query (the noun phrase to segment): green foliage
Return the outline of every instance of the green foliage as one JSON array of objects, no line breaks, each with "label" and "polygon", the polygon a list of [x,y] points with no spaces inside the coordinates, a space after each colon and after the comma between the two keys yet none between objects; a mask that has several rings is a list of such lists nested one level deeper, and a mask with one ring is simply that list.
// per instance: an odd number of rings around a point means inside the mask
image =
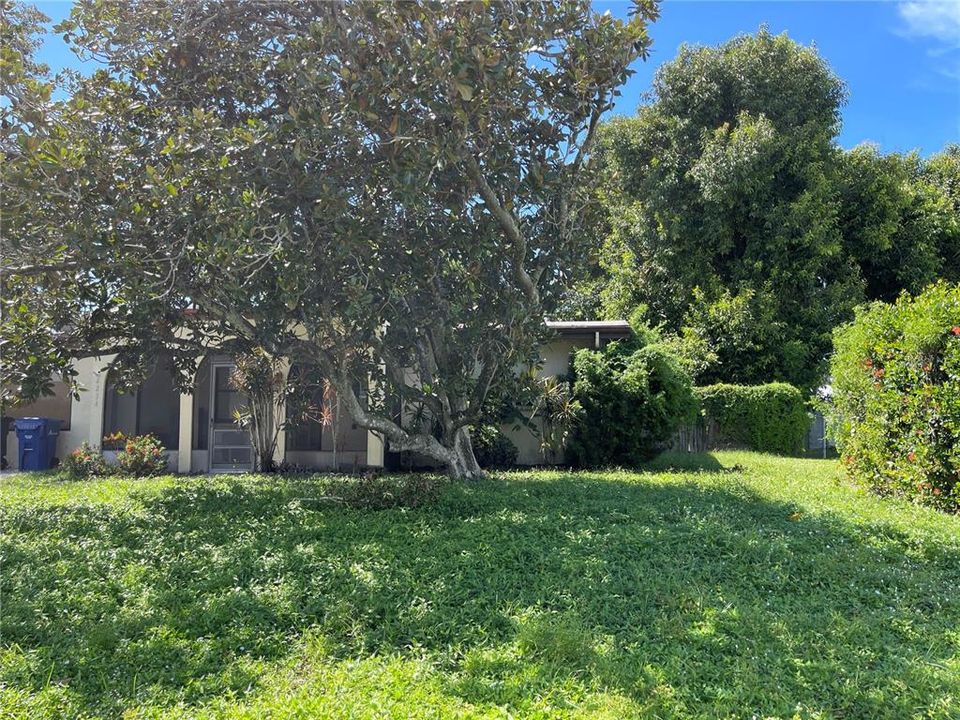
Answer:
[{"label": "green foliage", "polygon": [[893,304],[876,303],[858,310],[856,320],[835,332],[835,353],[831,362],[833,397],[830,405],[831,427],[849,475],[879,493],[901,495],[915,501],[954,511],[960,508],[960,286],[940,282],[917,296],[903,295]]},{"label": "green foliage", "polygon": [[545,613],[530,617],[520,619],[517,637],[517,647],[522,656],[528,659],[541,662],[552,668],[589,668],[596,661],[592,635],[578,616],[572,613]]},{"label": "green foliage", "polygon": [[122,450],[117,453],[116,458],[117,469],[120,474],[137,477],[142,477],[165,474],[168,470],[167,455],[161,442],[154,436],[150,434],[127,437]]},{"label": "green foliage", "polygon": [[69,483],[50,476],[4,475],[0,499],[0,550],[3,554],[0,671],[0,716],[36,720],[119,717],[192,720],[315,719],[391,717],[552,719],[735,718],[748,711],[764,718],[954,719],[960,712],[960,674],[956,673],[957,583],[960,578],[960,518],[902,502],[875,498],[843,481],[837,463],[726,452],[697,457],[704,468],[680,472],[509,473],[472,484],[444,482],[430,506],[361,511],[332,500],[331,477],[254,476],[121,478]]},{"label": "green foliage", "polygon": [[702,414],[706,421],[715,425],[720,442],[759,451],[788,455],[800,453],[804,447],[804,439],[811,423],[804,395],[797,387],[784,383],[770,383],[765,385],[751,386],[719,384],[696,388],[695,393],[700,403]]},{"label": "green foliage", "polygon": [[[235,411],[235,422],[248,430],[255,459],[254,471],[271,473],[275,468],[274,457],[285,411],[285,401],[287,394],[287,383],[280,359],[270,355],[262,346],[234,354],[235,368],[230,379],[231,385],[242,394],[246,403]],[[295,401],[291,406],[298,407]]]},{"label": "green foliage", "polygon": [[573,358],[573,396],[582,408],[574,427],[569,444],[569,459],[575,464],[586,467],[622,466],[636,466],[656,455],[664,441],[694,413],[695,405],[690,379],[675,356],[664,346],[656,343],[638,348],[636,342],[613,342],[600,351],[585,349],[577,350]]},{"label": "green foliage", "polygon": [[[584,178],[599,121],[651,44],[647,29],[658,13],[654,0],[637,0],[627,20],[594,11],[588,2],[403,3],[356,0],[333,3],[165,3],[144,12],[140,2],[79,2],[57,30],[78,54],[101,59],[99,72],[77,79],[52,106],[50,120],[36,124],[13,108],[11,126],[25,142],[5,157],[1,203],[5,229],[2,387],[21,386],[32,393],[52,369],[109,347],[120,349],[115,368],[141,366],[163,349],[172,354],[180,386],[188,386],[198,359],[227,338],[320,368],[356,425],[382,434],[394,449],[423,453],[461,476],[477,475],[464,428],[484,422],[484,408],[516,392],[516,367],[533,364],[561,286],[583,257]],[[417,430],[397,424],[392,399],[423,407],[430,420]]]},{"label": "green foliage", "polygon": [[863,300],[895,297],[904,288],[915,292],[939,277],[959,279],[960,251],[960,149],[953,145],[925,161],[915,154],[882,156],[869,146],[843,152],[835,144],[845,92],[843,84],[815,49],[763,30],[713,47],[682,46],[676,58],[657,69],[650,100],[634,116],[616,118],[603,126],[599,139],[596,202],[604,209],[593,228],[598,262],[563,303],[570,316],[626,317],[642,306],[648,323],[665,330],[665,339],[681,353],[698,384],[725,382],[745,384],[784,381],[810,392],[824,381],[833,327],[853,317],[853,308]]},{"label": "green foliage", "polygon": [[92,477],[101,477],[109,474],[110,470],[101,452],[84,441],[80,447],[68,454],[61,464],[62,469],[71,477],[75,479],[84,479]]},{"label": "green foliage", "polygon": [[916,153],[882,155],[872,145],[862,145],[839,155],[837,168],[840,205],[839,219],[844,240],[844,250],[858,266],[865,283],[866,299],[893,302],[903,290],[916,294],[937,278],[960,280],[960,147],[953,145],[925,160]]},{"label": "green foliage", "polygon": [[471,438],[476,459],[481,468],[488,469],[505,469],[515,466],[518,454],[518,449],[512,441],[495,425],[485,425],[472,429]]},{"label": "green foliage", "polygon": [[569,383],[564,378],[550,376],[536,380],[536,393],[529,416],[531,424],[539,435],[541,456],[545,462],[557,462],[566,448],[575,425],[582,415],[582,406],[574,397]]},{"label": "green foliage", "polygon": [[[608,210],[600,261],[609,278],[604,297],[605,315],[627,316],[636,305],[646,306],[648,322],[693,344],[701,342],[703,381],[758,383],[778,378],[808,389],[820,381],[835,317],[849,312],[860,289],[856,276],[838,263],[841,241],[830,171],[833,138],[838,128],[844,87],[816,51],[761,29],[756,35],[738,37],[718,47],[682,47],[677,58],[656,71],[651,102],[642,106],[634,118],[617,118],[604,127],[600,145],[602,189],[599,197]],[[731,314],[737,319],[731,328],[723,322]]]}]

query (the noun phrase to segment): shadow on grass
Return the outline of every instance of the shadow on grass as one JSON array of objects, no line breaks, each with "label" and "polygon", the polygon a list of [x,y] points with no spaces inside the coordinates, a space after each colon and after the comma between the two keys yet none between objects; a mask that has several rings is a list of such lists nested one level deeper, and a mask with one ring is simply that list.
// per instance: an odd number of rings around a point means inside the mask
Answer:
[{"label": "shadow on grass", "polygon": [[791,715],[798,706],[846,717],[901,717],[914,712],[918,696],[933,705],[960,693],[953,660],[958,650],[960,556],[911,546],[878,528],[853,527],[835,519],[806,516],[795,507],[761,498],[741,484],[719,487],[682,480],[635,481],[582,475],[544,481],[524,479],[451,486],[435,507],[367,513],[329,506],[321,484],[299,480],[194,479],[164,491],[136,509],[59,506],[8,511],[4,519],[0,681],[34,694],[57,688],[72,713],[119,715],[128,706],[202,702],[230,690],[241,694],[256,686],[261,663],[290,658],[305,630],[321,634],[334,658],[411,651],[431,653],[447,680],[446,691],[470,701],[522,706],[526,697],[572,679],[626,695],[648,710],[679,714],[710,707],[709,715],[751,710],[763,715]]},{"label": "shadow on grass", "polygon": [[708,453],[664,452],[644,465],[641,469],[648,472],[721,472],[731,470],[722,465],[715,455]]}]

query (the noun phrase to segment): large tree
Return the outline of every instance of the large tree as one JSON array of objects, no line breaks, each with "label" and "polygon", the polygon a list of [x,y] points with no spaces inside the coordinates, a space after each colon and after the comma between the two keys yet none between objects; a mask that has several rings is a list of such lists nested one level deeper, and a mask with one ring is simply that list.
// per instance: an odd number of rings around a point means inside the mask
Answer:
[{"label": "large tree", "polygon": [[602,199],[610,211],[602,262],[610,279],[601,295],[608,313],[625,314],[639,304],[646,308],[648,321],[678,333],[692,321],[694,334],[710,335],[705,309],[718,302],[739,309],[754,328],[747,346],[752,357],[714,366],[715,373],[730,381],[788,380],[808,387],[816,382],[830,341],[830,331],[859,291],[856,280],[837,266],[843,248],[831,178],[832,141],[839,125],[844,87],[815,51],[762,29],[756,35],[740,36],[718,47],[682,47],[677,58],[658,69],[649,102],[641,106],[636,117],[614,119],[603,131],[604,187]]},{"label": "large tree", "polygon": [[915,154],[883,156],[867,145],[845,152],[836,146],[844,86],[815,50],[763,30],[713,47],[685,47],[657,72],[649,98],[633,117],[617,118],[602,127],[599,148],[601,170],[595,193],[602,210],[594,230],[597,259],[591,273],[565,301],[566,312],[576,315],[637,316],[664,329],[691,360],[698,382],[762,382],[781,379],[809,388],[822,381],[833,327],[852,316],[853,307],[866,299],[892,299],[903,290],[917,291],[938,277],[951,277],[960,271],[957,226],[958,152],[952,147],[925,161]]},{"label": "large tree", "polygon": [[881,154],[875,146],[865,144],[838,154],[837,183],[840,210],[839,215],[845,252],[859,270],[865,286],[865,299],[892,302],[905,290],[915,295],[937,279],[960,280],[960,147],[953,145],[925,160],[917,152]]},{"label": "large tree", "polygon": [[[230,342],[320,366],[357,424],[383,434],[395,448],[424,452],[463,478],[479,475],[468,433],[498,396],[514,392],[517,364],[534,363],[545,317],[579,254],[582,182],[600,119],[649,42],[645,25],[657,16],[654,2],[637,3],[629,23],[594,13],[586,2],[492,3],[269,2],[223,3],[91,2],[81,2],[60,29],[81,53],[100,59],[103,69],[75,86],[55,122],[24,130],[2,182],[37,193],[39,204],[3,202],[6,216],[4,379],[25,386],[76,357],[113,348],[118,372],[137,377],[160,350],[171,354],[186,388],[196,360],[211,346]],[[29,363],[37,337],[58,348],[47,363]],[[420,409],[421,424],[399,422],[397,404]]]}]

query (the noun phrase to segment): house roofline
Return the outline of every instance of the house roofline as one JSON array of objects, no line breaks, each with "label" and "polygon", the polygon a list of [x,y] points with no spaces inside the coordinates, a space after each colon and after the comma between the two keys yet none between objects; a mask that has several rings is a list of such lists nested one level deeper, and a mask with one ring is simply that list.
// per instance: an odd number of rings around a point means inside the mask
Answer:
[{"label": "house roofline", "polygon": [[546,320],[545,325],[562,337],[569,339],[589,340],[595,349],[600,349],[606,341],[629,338],[633,333],[629,323],[624,320],[592,321],[556,321]]},{"label": "house roofline", "polygon": [[633,333],[629,323],[625,320],[585,321],[558,321],[548,320],[544,322],[547,327],[561,334],[577,334],[599,332],[605,335],[627,337]]}]

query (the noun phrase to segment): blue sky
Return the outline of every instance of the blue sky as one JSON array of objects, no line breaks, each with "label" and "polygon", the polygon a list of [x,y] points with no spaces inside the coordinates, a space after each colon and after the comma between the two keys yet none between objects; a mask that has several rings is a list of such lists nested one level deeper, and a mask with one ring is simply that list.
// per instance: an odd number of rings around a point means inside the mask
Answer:
[{"label": "blue sky", "polygon": [[[843,111],[843,127],[838,143],[849,148],[865,140],[877,143],[884,152],[919,150],[925,155],[935,152],[948,142],[960,142],[960,0],[856,1],[794,1],[668,0],[662,4],[662,18],[650,28],[654,43],[651,59],[636,66],[637,72],[625,87],[616,107],[617,113],[632,114],[646,91],[657,66],[673,57],[681,43],[718,44],[739,33],[754,32],[764,22],[774,33],[787,32],[790,37],[804,44],[813,44],[847,85],[850,99]],[[50,34],[39,56],[55,70],[79,65],[58,35]],[[56,21],[69,14],[70,2],[38,2],[36,6]],[[630,6],[626,0],[597,0],[597,9],[625,16]]]}]

